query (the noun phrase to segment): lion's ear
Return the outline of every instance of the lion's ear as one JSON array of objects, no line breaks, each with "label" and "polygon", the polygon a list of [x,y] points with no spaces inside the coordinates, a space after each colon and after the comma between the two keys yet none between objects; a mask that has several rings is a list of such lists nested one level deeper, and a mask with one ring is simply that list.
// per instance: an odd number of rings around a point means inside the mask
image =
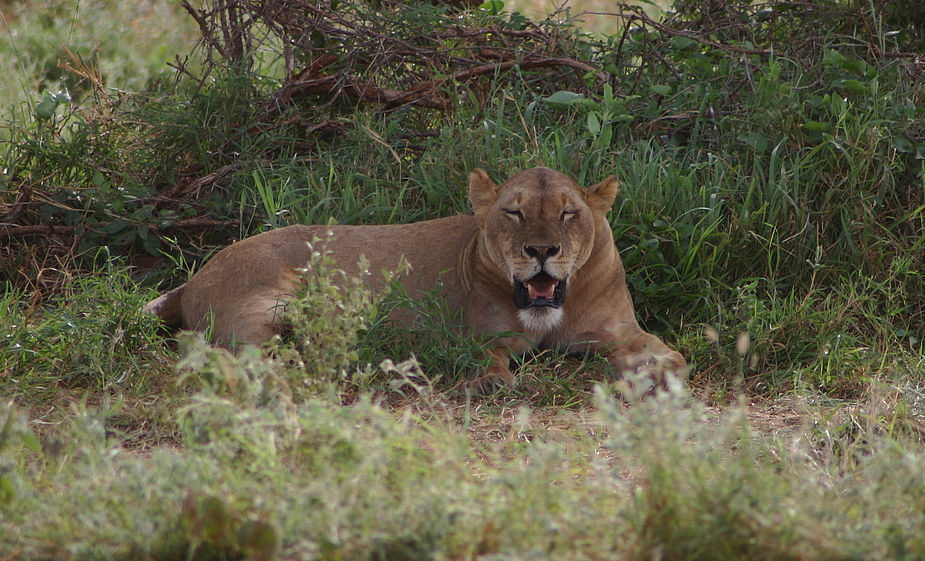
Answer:
[{"label": "lion's ear", "polygon": [[584,197],[586,202],[595,214],[605,217],[612,207],[614,203],[619,187],[618,183],[615,176],[611,176],[600,183],[584,190]]},{"label": "lion's ear", "polygon": [[476,216],[484,215],[494,204],[498,197],[499,190],[498,186],[493,183],[484,170],[480,169],[476,169],[470,174],[469,181],[469,195],[473,210]]}]

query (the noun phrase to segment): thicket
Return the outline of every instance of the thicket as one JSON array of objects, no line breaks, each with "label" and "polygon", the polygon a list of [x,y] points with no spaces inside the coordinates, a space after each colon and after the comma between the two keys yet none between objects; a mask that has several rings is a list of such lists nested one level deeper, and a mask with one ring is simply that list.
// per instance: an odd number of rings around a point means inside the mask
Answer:
[{"label": "thicket", "polygon": [[[617,5],[613,35],[584,35],[565,12],[535,23],[495,2],[465,13],[445,5],[314,4],[292,0],[265,2],[237,1],[200,7],[184,4],[203,34],[195,65],[178,59],[176,86],[129,95],[109,92],[91,60],[66,70],[89,83],[90,104],[52,96],[34,106],[31,122],[13,121],[2,156],[0,232],[5,290],[27,291],[39,306],[72,274],[88,268],[99,247],[144,267],[138,281],[166,288],[230,240],[293,222],[385,223],[410,221],[467,211],[465,175],[482,166],[499,181],[518,169],[539,164],[555,167],[587,183],[616,172],[623,186],[612,219],[641,318],[649,328],[664,333],[698,364],[695,382],[722,384],[743,373],[753,388],[785,389],[806,383],[828,391],[855,391],[875,369],[908,372],[922,349],[925,290],[922,280],[925,139],[921,25],[904,2],[720,3],[682,2],[658,23],[631,6]],[[745,333],[749,344],[739,355],[735,344]]]}]

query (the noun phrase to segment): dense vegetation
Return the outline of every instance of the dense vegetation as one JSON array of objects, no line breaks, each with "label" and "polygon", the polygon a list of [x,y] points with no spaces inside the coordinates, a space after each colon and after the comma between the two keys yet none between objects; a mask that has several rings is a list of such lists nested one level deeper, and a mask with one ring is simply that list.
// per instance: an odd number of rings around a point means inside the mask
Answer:
[{"label": "dense vegetation", "polygon": [[[537,24],[495,1],[467,11],[448,5],[335,2],[325,5],[273,0],[165,8],[163,43],[130,42],[115,32],[141,16],[114,3],[41,5],[11,19],[5,53],[18,60],[23,92],[38,92],[7,112],[0,158],[0,397],[0,558],[274,558],[340,559],[521,558],[746,559],[925,558],[925,510],[922,370],[925,333],[925,89],[923,15],[917,3],[900,1],[739,4],[680,0],[660,21],[622,5],[608,34],[585,35],[566,11]],[[594,357],[526,357],[519,388],[476,403],[459,399],[451,386],[475,368],[478,343],[446,331],[439,299],[424,303],[434,324],[398,333],[374,309],[407,304],[398,292],[384,301],[365,291],[308,291],[294,313],[304,327],[297,339],[233,356],[185,335],[173,346],[139,310],[154,293],[184,281],[215,249],[239,238],[290,223],[391,223],[467,212],[466,174],[482,166],[499,182],[518,169],[542,164],[567,172],[586,185],[614,173],[623,185],[611,217],[642,323],[674,344],[692,363],[691,396],[678,386],[641,402],[607,371]],[[202,35],[200,45],[165,74],[162,60],[183,34],[180,18]],[[63,25],[72,30],[66,39],[40,39]],[[328,262],[317,287],[338,276]]]}]

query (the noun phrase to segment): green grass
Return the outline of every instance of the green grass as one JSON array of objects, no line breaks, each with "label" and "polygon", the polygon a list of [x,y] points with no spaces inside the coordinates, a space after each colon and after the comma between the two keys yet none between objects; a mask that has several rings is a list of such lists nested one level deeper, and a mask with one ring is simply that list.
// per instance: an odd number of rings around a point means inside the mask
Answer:
[{"label": "green grass", "polygon": [[[11,19],[8,32],[14,105],[0,150],[0,479],[0,559],[590,559],[915,559],[925,557],[923,406],[925,141],[921,77],[907,53],[921,52],[923,38],[910,3],[775,4],[770,12],[744,5],[707,13],[702,2],[682,2],[657,25],[641,20],[611,36],[581,34],[564,23],[543,23],[543,40],[524,36],[525,22],[508,13],[468,12],[454,23],[520,34],[429,40],[448,20],[441,6],[379,12],[365,4],[343,3],[336,13],[363,32],[351,37],[341,22],[327,39],[269,19],[249,29],[259,39],[254,57],[222,58],[220,50],[197,51],[187,67],[195,79],[156,81],[193,26],[178,7],[32,3]],[[384,301],[357,286],[343,294],[326,289],[340,273],[321,269],[295,313],[296,336],[234,356],[191,335],[172,339],[138,311],[156,292],[184,281],[217,249],[239,238],[292,223],[401,223],[467,212],[466,175],[481,166],[497,181],[535,164],[555,167],[589,185],[615,173],[622,187],[610,217],[640,321],[680,350],[695,365],[689,385],[642,399],[599,358],[546,352],[519,360],[517,389],[470,401],[453,389],[477,368],[482,342],[457,333],[439,296],[412,303],[396,288]],[[587,60],[597,71],[515,69],[442,88],[452,112],[407,105],[389,108],[324,94],[267,107],[280,85],[284,43],[292,45],[297,70],[324,51],[341,57],[326,70],[397,90],[454,72],[466,57],[491,65],[497,49]],[[107,90],[57,68],[63,44],[94,68],[97,43]],[[400,328],[385,319],[392,306],[410,306],[423,320]],[[428,65],[414,50],[437,46]]]},{"label": "green grass", "polygon": [[313,396],[296,409],[276,395],[259,405],[242,399],[240,392],[199,391],[175,414],[183,437],[183,448],[165,447],[140,455],[122,449],[119,438],[101,431],[117,409],[78,407],[57,432],[59,447],[38,446],[20,410],[5,405],[2,447],[8,464],[3,476],[3,524],[8,529],[5,552],[27,558],[220,558],[241,556],[253,559],[308,557],[327,559],[392,558],[563,558],[782,559],[903,558],[922,555],[921,445],[907,416],[887,417],[901,401],[910,404],[921,396],[906,388],[889,388],[887,394],[871,394],[865,414],[804,404],[804,423],[772,438],[753,428],[744,407],[714,413],[687,397],[670,392],[626,407],[599,389],[594,413],[580,426],[551,417],[537,419],[528,407],[503,420],[470,410],[469,431],[498,430],[505,437],[495,443],[473,439],[455,429],[455,416],[440,402],[418,401],[418,407],[399,416],[365,398],[346,406]]},{"label": "green grass", "polygon": [[101,250],[100,265],[91,276],[76,276],[67,281],[55,297],[48,302],[45,310],[31,309],[29,296],[15,290],[4,293],[3,302],[7,311],[3,332],[4,346],[0,368],[4,374],[5,393],[15,395],[21,392],[31,399],[50,399],[59,389],[76,387],[104,392],[115,391],[142,395],[163,383],[156,377],[145,376],[147,368],[156,367],[165,359],[153,320],[140,314],[140,309],[152,294],[148,291],[139,290],[122,263],[109,258]]}]

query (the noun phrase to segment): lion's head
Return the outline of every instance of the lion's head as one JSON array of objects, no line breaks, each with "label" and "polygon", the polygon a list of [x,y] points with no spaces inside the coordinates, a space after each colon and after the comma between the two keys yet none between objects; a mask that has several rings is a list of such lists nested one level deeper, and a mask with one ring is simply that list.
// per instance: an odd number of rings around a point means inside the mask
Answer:
[{"label": "lion's head", "polygon": [[495,185],[483,170],[475,170],[470,177],[470,198],[480,226],[481,241],[490,261],[510,283],[513,301],[519,310],[518,315],[528,329],[547,332],[562,320],[569,279],[587,262],[594,244],[596,230],[603,225],[617,193],[617,179],[611,177],[588,189],[582,189],[566,175],[547,168],[540,167],[518,173],[500,186]]}]

